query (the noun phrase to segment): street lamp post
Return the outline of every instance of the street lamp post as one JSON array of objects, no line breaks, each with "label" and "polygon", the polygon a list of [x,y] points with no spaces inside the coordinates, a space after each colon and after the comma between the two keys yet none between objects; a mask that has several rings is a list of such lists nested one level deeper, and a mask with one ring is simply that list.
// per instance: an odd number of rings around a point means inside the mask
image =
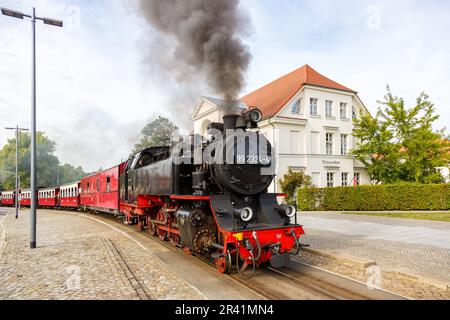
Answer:
[{"label": "street lamp post", "polygon": [[31,196],[30,219],[31,223],[30,234],[30,248],[32,249],[36,248],[36,205],[37,201],[36,196],[36,34],[35,30],[36,20],[41,20],[45,24],[59,27],[63,27],[63,21],[42,17],[37,17],[35,13],[35,9],[33,6],[32,15],[28,15],[11,9],[1,8],[2,14],[8,16],[19,19],[30,18],[32,26],[32,95],[31,118],[31,192]]},{"label": "street lamp post", "polygon": [[19,128],[17,124],[15,128],[11,128],[7,127],[4,129],[9,130],[15,130],[16,132],[16,164],[15,183],[15,191],[16,189],[15,199],[16,219],[18,219],[19,206],[18,203],[19,184],[18,165],[18,159],[19,135],[19,131],[28,131],[28,129],[23,128]]}]

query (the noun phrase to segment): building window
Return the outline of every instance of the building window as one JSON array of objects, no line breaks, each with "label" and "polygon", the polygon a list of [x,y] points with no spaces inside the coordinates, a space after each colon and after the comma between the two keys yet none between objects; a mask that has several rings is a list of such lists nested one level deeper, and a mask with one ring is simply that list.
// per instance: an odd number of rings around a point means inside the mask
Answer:
[{"label": "building window", "polygon": [[310,114],[313,115],[318,115],[318,110],[317,106],[318,102],[318,99],[314,98],[311,98],[310,101]]},{"label": "building window", "polygon": [[342,173],[341,176],[341,185],[344,186],[348,186],[348,173]]},{"label": "building window", "polygon": [[345,103],[340,103],[340,118],[343,119],[347,119],[347,104]]},{"label": "building window", "polygon": [[352,110],[352,119],[357,119],[357,112],[355,107],[353,105]]},{"label": "building window", "polygon": [[347,155],[348,147],[348,135],[344,134],[341,134],[341,155]]},{"label": "building window", "polygon": [[360,184],[360,175],[362,174],[358,173],[354,173],[354,185],[359,186]]},{"label": "building window", "polygon": [[301,98],[297,99],[295,103],[293,104],[291,112],[293,113],[291,114],[300,114],[301,110],[301,99],[299,99]]},{"label": "building window", "polygon": [[333,134],[331,133],[326,133],[326,154],[329,155],[333,155]]},{"label": "building window", "polygon": [[331,172],[327,173],[327,187],[334,187],[334,173],[329,173]]},{"label": "building window", "polygon": [[326,100],[325,105],[325,111],[326,117],[333,117],[333,102],[329,100]]}]

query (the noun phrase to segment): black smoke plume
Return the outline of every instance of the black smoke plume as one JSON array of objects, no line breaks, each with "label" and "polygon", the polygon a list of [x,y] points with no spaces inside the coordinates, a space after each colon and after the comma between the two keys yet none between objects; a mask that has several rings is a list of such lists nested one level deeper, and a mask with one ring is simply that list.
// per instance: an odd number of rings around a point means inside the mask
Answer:
[{"label": "black smoke plume", "polygon": [[192,80],[188,73],[201,73],[206,79],[210,87],[226,101],[236,101],[239,94],[245,83],[245,74],[248,68],[251,58],[248,47],[242,41],[242,37],[247,34],[249,23],[247,16],[238,8],[240,0],[139,0],[141,10],[146,20],[150,24],[163,35],[172,37],[171,50],[166,52],[164,68],[178,75],[179,80],[187,82]]}]

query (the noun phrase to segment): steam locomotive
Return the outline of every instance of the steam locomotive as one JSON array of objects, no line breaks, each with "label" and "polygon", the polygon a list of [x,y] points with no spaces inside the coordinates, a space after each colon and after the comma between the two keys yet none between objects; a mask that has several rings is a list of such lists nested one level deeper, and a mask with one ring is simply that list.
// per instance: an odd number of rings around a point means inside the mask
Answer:
[{"label": "steam locomotive", "polygon": [[[189,253],[210,261],[222,273],[237,272],[246,278],[258,267],[266,265],[281,267],[287,264],[292,254],[298,254],[301,247],[299,240],[304,233],[301,225],[297,224],[296,209],[292,206],[278,203],[277,194],[266,192],[274,177],[275,159],[272,146],[263,135],[257,131],[257,124],[262,120],[262,113],[255,107],[243,113],[225,115],[222,123],[210,123],[207,137],[191,135],[170,146],[147,148],[116,167],[85,177],[73,184],[38,191],[38,205],[42,207],[70,207],[84,211],[100,211],[115,214],[125,222],[171,243]],[[30,192],[23,189],[20,202],[24,205],[29,205]],[[9,192],[7,204],[11,205]]]}]

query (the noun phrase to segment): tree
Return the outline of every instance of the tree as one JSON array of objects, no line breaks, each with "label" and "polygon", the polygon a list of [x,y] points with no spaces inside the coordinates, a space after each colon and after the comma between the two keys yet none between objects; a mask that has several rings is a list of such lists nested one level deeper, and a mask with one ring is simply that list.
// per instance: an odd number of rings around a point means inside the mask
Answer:
[{"label": "tree", "polygon": [[159,116],[158,118],[149,123],[142,129],[141,133],[142,135],[139,141],[134,147],[132,154],[136,154],[144,149],[151,147],[166,146],[171,144],[172,136],[174,133],[178,131],[178,127],[174,124],[168,119],[164,117]]},{"label": "tree", "polygon": [[432,125],[439,117],[435,112],[434,104],[430,102],[428,95],[421,93],[413,107],[406,109],[404,100],[393,95],[388,86],[387,91],[375,118],[365,114],[360,120],[355,120],[356,129],[354,134],[358,141],[352,153],[367,167],[368,173],[372,180],[379,183],[411,182],[424,183],[439,183],[443,180],[437,168],[448,165],[449,161],[448,146],[448,140],[444,138],[444,130],[434,132]]},{"label": "tree", "polygon": [[[37,144],[36,143],[37,187],[45,187],[56,186],[58,182],[58,174],[60,184],[76,181],[85,174],[81,167],[75,168],[69,164],[59,165],[60,161],[54,153],[55,151],[56,143],[48,138],[43,132],[37,132],[36,138]],[[18,169],[22,188],[30,188],[30,174],[31,134],[21,132],[19,135],[19,156]],[[0,171],[15,172],[15,154],[16,140],[14,138],[8,140],[6,145],[0,151]],[[7,174],[9,175],[2,174],[0,177],[2,190],[15,188],[15,175]]]},{"label": "tree", "polygon": [[62,185],[78,181],[83,177],[87,175],[87,174],[80,166],[76,168],[75,167],[67,163],[60,166],[59,167],[59,185]]},{"label": "tree", "polygon": [[295,201],[297,190],[302,187],[308,187],[312,186],[312,181],[311,177],[307,175],[302,171],[295,171],[289,168],[288,173],[286,173],[282,179],[279,179],[279,182],[284,193],[288,194],[288,198],[292,201]]}]

